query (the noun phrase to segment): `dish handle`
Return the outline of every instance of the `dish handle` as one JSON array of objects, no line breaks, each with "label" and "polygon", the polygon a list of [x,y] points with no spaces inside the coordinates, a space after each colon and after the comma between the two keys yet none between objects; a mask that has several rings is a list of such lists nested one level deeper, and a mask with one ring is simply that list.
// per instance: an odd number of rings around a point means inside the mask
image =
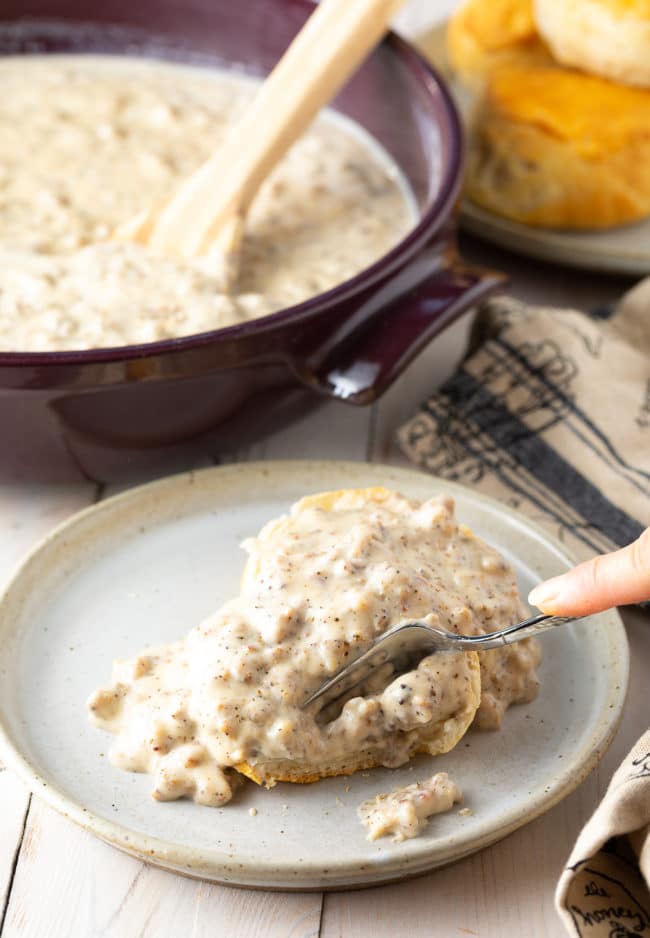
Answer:
[{"label": "dish handle", "polygon": [[322,394],[355,405],[367,405],[378,399],[422,349],[427,344],[469,308],[504,284],[507,278],[498,272],[467,266],[462,262],[453,248],[448,248],[442,256],[438,245],[434,258],[427,250],[394,277],[370,293],[350,317],[321,343],[315,351],[294,357],[291,366],[302,382]]}]

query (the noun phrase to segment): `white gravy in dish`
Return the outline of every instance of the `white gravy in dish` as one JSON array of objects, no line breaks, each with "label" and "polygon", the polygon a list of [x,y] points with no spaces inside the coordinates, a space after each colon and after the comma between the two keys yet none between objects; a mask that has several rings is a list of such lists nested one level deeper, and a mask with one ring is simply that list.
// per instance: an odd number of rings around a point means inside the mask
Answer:
[{"label": "white gravy in dish", "polygon": [[184,336],[251,320],[305,300],[352,277],[387,253],[415,224],[414,201],[395,163],[358,124],[325,110],[266,180],[249,213],[238,281],[231,294],[224,291],[223,275],[204,259],[185,261],[155,255],[148,247],[109,240],[114,227],[173,194],[176,186],[214,152],[254,95],[257,83],[252,79],[221,71],[125,57],[79,56],[0,56],[0,351],[38,351],[116,346]]},{"label": "white gravy in dish", "polygon": [[[218,805],[231,799],[234,768],[272,762],[298,765],[304,780],[372,764],[399,766],[411,757],[429,726],[447,727],[452,736],[454,723],[467,706],[472,656],[459,652],[426,657],[415,670],[397,677],[389,673],[378,674],[376,683],[349,698],[336,718],[322,726],[314,709],[301,709],[305,699],[324,681],[386,629],[413,617],[467,635],[498,629],[519,619],[521,606],[512,569],[496,551],[455,520],[452,500],[436,498],[421,503],[380,488],[310,496],[293,506],[290,514],[267,524],[258,536],[243,543],[249,555],[240,593],[178,643],[146,649],[132,660],[116,661],[110,685],[93,693],[88,703],[91,721],[116,736],[109,755],[113,764],[127,770],[153,774],[153,798],[167,800],[187,796],[203,804]],[[476,718],[484,725],[497,726],[508,705],[534,698],[538,685],[535,670],[540,655],[536,641],[500,649],[482,660],[484,691]],[[363,760],[372,751],[372,763]]]}]

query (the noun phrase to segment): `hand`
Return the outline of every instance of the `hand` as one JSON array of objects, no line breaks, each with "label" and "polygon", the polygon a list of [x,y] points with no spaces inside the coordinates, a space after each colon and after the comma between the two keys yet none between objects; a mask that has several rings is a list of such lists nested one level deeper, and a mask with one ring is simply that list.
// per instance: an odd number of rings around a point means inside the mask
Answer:
[{"label": "hand", "polygon": [[587,615],[617,606],[650,600],[650,527],[636,541],[620,550],[596,557],[579,565],[566,573],[541,583],[530,592],[528,599],[530,604],[538,607],[543,613],[557,615]]}]

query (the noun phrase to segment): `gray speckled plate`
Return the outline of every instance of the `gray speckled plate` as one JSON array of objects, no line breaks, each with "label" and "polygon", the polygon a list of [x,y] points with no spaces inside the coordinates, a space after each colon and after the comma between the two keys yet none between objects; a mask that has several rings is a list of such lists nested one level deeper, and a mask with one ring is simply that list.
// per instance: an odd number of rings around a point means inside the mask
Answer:
[{"label": "gray speckled plate", "polygon": [[[177,476],[135,489],[76,515],[41,543],[16,573],[0,603],[0,756],[48,803],[106,841],[141,858],[176,871],[221,882],[268,888],[326,888],[357,886],[402,878],[455,860],[497,840],[548,809],[578,785],[606,749],[620,718],[627,683],[628,655],[623,626],[614,612],[543,635],[542,690],[536,702],[509,710],[500,733],[469,733],[453,752],[435,759],[425,756],[398,770],[383,769],[306,786],[279,785],[269,792],[247,783],[229,806],[215,810],[184,801],[160,804],[149,798],[150,777],[118,771],[105,758],[111,738],[89,726],[84,702],[91,690],[109,679],[112,658],[132,655],[146,644],[177,639],[236,590],[244,558],[237,544],[303,494],[325,489],[382,484],[419,498],[447,490],[456,496],[458,517],[499,548],[516,567],[524,595],[534,581],[563,569],[569,562],[558,545],[524,519],[484,497],[417,472],[357,463],[280,462],[237,465]],[[386,839],[368,843],[356,816],[356,806],[367,797],[445,769],[462,787],[471,816],[452,813],[433,818],[423,836],[397,845]]]}]

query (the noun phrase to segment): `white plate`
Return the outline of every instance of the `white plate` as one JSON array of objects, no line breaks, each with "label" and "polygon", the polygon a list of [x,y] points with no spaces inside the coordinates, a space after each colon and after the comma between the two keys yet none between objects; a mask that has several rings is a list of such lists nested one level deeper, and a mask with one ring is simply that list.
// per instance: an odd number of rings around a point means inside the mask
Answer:
[{"label": "white plate", "polygon": [[565,266],[604,272],[644,276],[650,273],[650,220],[601,231],[565,231],[532,227],[503,218],[465,199],[461,207],[461,224],[465,230],[515,252]]},{"label": "white plate", "polygon": [[[383,484],[418,498],[449,490],[456,497],[458,517],[503,551],[515,565],[523,594],[540,577],[555,573],[569,563],[558,545],[522,518],[487,498],[421,473],[360,463],[281,462],[237,465],[177,476],[134,489],[78,514],[44,540],[17,572],[0,603],[0,756],[48,803],[103,839],[147,861],[194,876],[241,885],[276,888],[328,888],[364,885],[401,878],[450,862],[495,841],[551,807],[580,783],[606,749],[621,715],[628,670],[627,644],[619,617],[613,612],[545,635],[541,693],[535,703],[510,710],[499,733],[470,733],[453,752],[439,758],[421,757],[410,766],[301,786],[281,785],[269,792],[248,783],[231,804],[216,810],[185,801],[160,804],[150,799],[151,778],[117,770],[105,758],[111,739],[88,724],[85,708],[86,695],[109,678],[112,658],[132,655],[146,644],[177,639],[236,590],[243,563],[239,542],[304,494],[330,488]],[[453,812],[433,819],[422,837],[396,845],[387,840],[368,842],[356,817],[356,806],[367,797],[444,769],[462,786],[471,817]]]},{"label": "white plate", "polygon": [[[539,228],[515,222],[500,216],[466,199],[461,204],[461,224],[464,230],[518,253],[567,266],[604,272],[643,276],[650,273],[650,218],[637,223],[621,226],[603,231],[575,231]],[[468,96],[455,85],[446,53],[446,39],[447,21],[436,25],[430,30],[412,38],[421,46],[423,53],[445,77],[456,99],[461,113],[468,109]]]}]

